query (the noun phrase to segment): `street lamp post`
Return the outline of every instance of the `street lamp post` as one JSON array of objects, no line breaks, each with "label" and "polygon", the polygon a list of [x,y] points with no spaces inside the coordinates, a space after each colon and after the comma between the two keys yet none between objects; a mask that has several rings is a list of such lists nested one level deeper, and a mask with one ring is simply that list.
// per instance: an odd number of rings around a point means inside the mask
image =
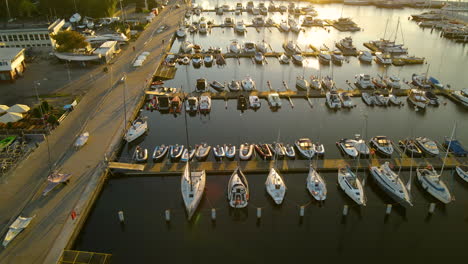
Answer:
[{"label": "street lamp post", "polygon": [[127,120],[126,113],[127,115],[126,104],[126,91],[127,87],[126,82],[127,77],[125,72],[123,76],[121,79],[124,82],[123,91],[124,105],[123,103],[124,115],[124,131],[126,130]]}]

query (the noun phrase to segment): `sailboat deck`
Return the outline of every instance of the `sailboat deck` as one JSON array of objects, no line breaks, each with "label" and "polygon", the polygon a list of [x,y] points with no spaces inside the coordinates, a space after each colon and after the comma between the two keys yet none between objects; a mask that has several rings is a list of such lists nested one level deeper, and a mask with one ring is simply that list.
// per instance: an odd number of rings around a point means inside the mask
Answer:
[{"label": "sailboat deck", "polygon": [[[387,161],[395,165],[396,170],[401,164],[402,170],[406,171],[411,168],[421,167],[425,167],[431,164],[437,171],[441,168],[444,160],[440,158],[401,158],[382,159],[378,158],[371,158],[369,159],[361,159],[360,161],[349,159],[320,159],[312,161],[318,172],[335,172],[341,167],[348,165],[353,168],[357,166],[359,170],[367,170],[369,166],[378,166]],[[205,170],[207,174],[216,175],[231,174],[239,164],[244,173],[252,174],[259,173],[266,174],[274,164],[274,161],[253,160],[251,161],[225,161],[219,162],[209,161],[201,162],[193,161],[191,164],[192,170],[197,171]],[[116,168],[118,167],[109,167],[115,171],[121,172],[120,175],[149,176],[180,176],[186,163],[178,162],[173,163],[167,160],[160,163],[155,163],[149,162],[144,169],[139,171],[130,169],[130,165],[127,169]],[[278,160],[276,167],[282,173],[307,173],[309,169],[309,160],[286,160]],[[449,170],[463,164],[468,164],[468,158],[460,158],[448,157],[445,164],[445,169]]]}]

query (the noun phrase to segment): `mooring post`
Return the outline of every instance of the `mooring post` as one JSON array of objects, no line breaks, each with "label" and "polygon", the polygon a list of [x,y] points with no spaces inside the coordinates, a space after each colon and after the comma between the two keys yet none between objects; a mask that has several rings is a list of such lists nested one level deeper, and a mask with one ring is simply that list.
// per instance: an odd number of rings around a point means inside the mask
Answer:
[{"label": "mooring post", "polygon": [[262,208],[257,208],[257,218],[260,219],[262,215]]},{"label": "mooring post", "polygon": [[167,222],[169,222],[171,217],[170,212],[170,211],[168,208],[165,212],[165,218]]},{"label": "mooring post", "polygon": [[343,216],[346,216],[348,213],[349,209],[348,205],[344,205],[343,210]]},{"label": "mooring post", "polygon": [[430,203],[429,209],[429,213],[432,214],[434,213],[436,205],[435,203]]},{"label": "mooring post", "polygon": [[123,211],[119,211],[118,214],[119,221],[123,223],[124,221],[124,215]]},{"label": "mooring post", "polygon": [[392,210],[392,204],[387,204],[386,209],[386,214],[389,215],[390,215],[390,214]]},{"label": "mooring post", "polygon": [[211,217],[212,221],[215,221],[216,219],[216,210],[217,209],[213,208],[211,210]]},{"label": "mooring post", "polygon": [[300,217],[304,217],[305,211],[305,206],[300,206]]}]

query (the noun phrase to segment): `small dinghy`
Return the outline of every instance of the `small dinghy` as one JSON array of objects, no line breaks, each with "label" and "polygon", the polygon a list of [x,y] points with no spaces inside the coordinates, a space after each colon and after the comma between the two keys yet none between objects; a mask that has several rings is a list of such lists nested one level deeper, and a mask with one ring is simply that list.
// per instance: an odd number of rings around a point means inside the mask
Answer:
[{"label": "small dinghy", "polygon": [[176,144],[177,145],[171,145],[169,151],[170,157],[172,161],[174,161],[181,158],[184,148],[184,147],[185,146]]},{"label": "small dinghy", "polygon": [[274,169],[276,168],[271,168],[268,176],[265,183],[266,189],[267,192],[276,204],[278,205],[282,204],[283,201],[285,196],[286,190],[286,186],[284,180],[280,174]]},{"label": "small dinghy", "polygon": [[164,145],[156,146],[153,152],[152,158],[154,162],[162,160],[164,157],[168,152],[169,146],[167,146],[163,144]]},{"label": "small dinghy", "polygon": [[307,189],[312,196],[318,201],[323,201],[325,200],[327,195],[327,191],[326,184],[324,180],[313,167],[314,166],[310,165],[308,176],[306,180],[306,183]]},{"label": "small dinghy", "polygon": [[468,182],[468,171],[466,165],[463,169],[463,166],[457,166],[456,169],[457,174],[465,181]]},{"label": "small dinghy", "polygon": [[206,159],[208,156],[211,150],[211,145],[210,147],[207,143],[203,143],[197,147],[196,148],[195,156],[197,160],[201,161]]},{"label": "small dinghy", "polygon": [[256,52],[254,56],[254,59],[257,64],[263,64],[264,60],[265,62],[265,57],[262,52]]},{"label": "small dinghy", "polygon": [[409,157],[418,157],[422,156],[422,152],[420,148],[417,145],[415,141],[416,140],[408,139],[402,139],[404,140],[400,140],[399,143],[400,148],[404,150]]},{"label": "small dinghy", "polygon": [[304,57],[300,54],[294,54],[293,56],[292,54],[293,63],[297,65],[302,65],[304,60]]},{"label": "small dinghy", "polygon": [[255,144],[255,148],[260,157],[265,160],[270,159],[273,157],[272,153],[268,145],[266,144]]},{"label": "small dinghy", "polygon": [[139,146],[137,146],[135,150],[134,157],[135,161],[139,163],[142,162],[146,162],[148,157],[148,150]]},{"label": "small dinghy", "polygon": [[248,205],[249,197],[249,188],[247,180],[245,176],[242,172],[238,166],[234,171],[230,178],[228,185],[228,197],[229,205],[233,208],[244,208]]},{"label": "small dinghy", "polygon": [[240,82],[238,81],[232,80],[228,85],[229,90],[234,92],[236,91],[240,91],[241,87]]},{"label": "small dinghy", "polygon": [[189,148],[185,148],[182,154],[181,159],[182,162],[186,162],[192,160],[195,154],[196,148],[188,147]]},{"label": "small dinghy", "polygon": [[250,108],[254,109],[255,110],[259,109],[261,106],[261,102],[258,96],[254,95],[250,95],[249,98],[249,104]]},{"label": "small dinghy", "polygon": [[273,154],[275,155],[276,159],[279,159],[284,158],[285,154],[285,148],[283,144],[284,143],[276,143],[276,142],[272,144],[268,144],[269,147]]},{"label": "small dinghy", "polygon": [[254,144],[244,143],[240,145],[239,154],[240,159],[245,161],[246,160],[250,160],[254,152]]},{"label": "small dinghy", "polygon": [[207,67],[211,67],[213,63],[214,57],[212,56],[214,55],[208,54],[204,56],[204,65]]},{"label": "small dinghy", "polygon": [[284,54],[282,54],[279,58],[280,63],[283,64],[289,64],[290,62],[290,57],[288,55]]},{"label": "small dinghy", "polygon": [[84,146],[87,142],[89,138],[89,132],[84,132],[78,137],[74,144],[74,146],[77,150],[78,149]]},{"label": "small dinghy", "polygon": [[224,91],[225,87],[225,85],[217,81],[214,81],[210,83],[210,86],[216,90],[216,91],[220,92]]},{"label": "small dinghy", "polygon": [[313,145],[314,150],[316,155],[321,156],[323,156],[325,154],[325,150],[324,145],[318,142],[315,142]]},{"label": "small dinghy", "polygon": [[230,159],[234,159],[236,154],[236,146],[234,145],[228,144],[230,145],[224,145],[224,149],[226,158]]},{"label": "small dinghy", "polygon": [[285,154],[288,158],[293,159],[295,159],[296,155],[295,150],[293,145],[287,144],[285,147]]},{"label": "small dinghy", "polygon": [[251,91],[256,89],[255,81],[250,77],[246,77],[246,78],[242,80],[241,85],[245,92],[246,91]]},{"label": "small dinghy", "polygon": [[218,145],[215,147],[213,147],[213,151],[214,155],[217,160],[221,160],[226,156],[225,154],[225,150],[222,146]]},{"label": "small dinghy", "polygon": [[299,91],[300,90],[306,91],[310,86],[309,82],[302,76],[298,76],[296,79],[296,87]]}]

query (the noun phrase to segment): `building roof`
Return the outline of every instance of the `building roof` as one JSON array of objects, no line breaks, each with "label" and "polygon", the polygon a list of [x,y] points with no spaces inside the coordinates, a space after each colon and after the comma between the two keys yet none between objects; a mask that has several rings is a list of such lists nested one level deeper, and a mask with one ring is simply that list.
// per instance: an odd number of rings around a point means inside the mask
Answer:
[{"label": "building roof", "polygon": [[15,59],[18,54],[24,51],[24,48],[0,48],[0,60],[11,60]]}]

